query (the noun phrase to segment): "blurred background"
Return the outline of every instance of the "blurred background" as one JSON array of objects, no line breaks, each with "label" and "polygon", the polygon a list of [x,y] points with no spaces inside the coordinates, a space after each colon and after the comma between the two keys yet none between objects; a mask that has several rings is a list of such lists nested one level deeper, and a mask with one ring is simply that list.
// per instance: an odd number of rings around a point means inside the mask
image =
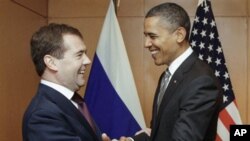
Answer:
[{"label": "blurred background", "polygon": [[[22,140],[21,127],[22,117],[27,105],[36,91],[40,79],[37,75],[31,60],[29,43],[31,36],[38,28],[51,22],[64,23],[71,25],[79,29],[84,37],[84,41],[88,49],[88,56],[93,59],[102,26],[107,10],[109,4],[109,0],[0,0],[0,141],[17,141]],[[250,62],[250,0],[212,0],[212,6],[216,21],[222,47],[231,79],[242,121],[246,124],[250,124]],[[144,41],[143,28],[143,22],[145,14],[151,7],[164,2],[175,2],[185,8],[190,16],[192,24],[194,18],[198,2],[198,0],[120,0],[120,4],[117,10],[117,15],[120,26],[135,80],[143,112],[147,126],[149,126],[151,117],[152,105],[154,94],[159,77],[165,67],[159,67],[155,66],[150,54],[147,50],[143,48]],[[85,75],[87,81],[91,66],[90,64]],[[85,87],[80,90],[81,95],[84,95]]]}]

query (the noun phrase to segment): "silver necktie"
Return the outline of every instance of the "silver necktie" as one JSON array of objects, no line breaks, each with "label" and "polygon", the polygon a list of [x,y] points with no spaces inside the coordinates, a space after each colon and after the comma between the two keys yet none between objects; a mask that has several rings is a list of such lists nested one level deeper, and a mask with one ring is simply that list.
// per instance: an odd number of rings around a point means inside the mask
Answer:
[{"label": "silver necktie", "polygon": [[157,105],[157,112],[158,112],[161,102],[165,92],[168,85],[169,79],[171,75],[171,74],[168,69],[165,71],[165,73],[161,81],[159,95],[158,94]]}]

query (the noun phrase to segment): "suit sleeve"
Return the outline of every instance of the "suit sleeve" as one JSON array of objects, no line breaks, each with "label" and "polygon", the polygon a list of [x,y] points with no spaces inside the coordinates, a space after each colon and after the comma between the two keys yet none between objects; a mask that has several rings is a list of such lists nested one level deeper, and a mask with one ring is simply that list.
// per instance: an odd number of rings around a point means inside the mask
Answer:
[{"label": "suit sleeve", "polygon": [[[208,130],[209,130],[208,127],[210,127],[212,123],[217,123],[217,118],[216,113],[218,113],[220,98],[219,94],[220,92],[217,85],[216,84],[215,80],[208,76],[202,76],[198,78],[197,78],[188,84],[186,85],[188,85],[184,91],[185,95],[181,100],[180,105],[180,111],[179,116],[174,127],[172,135],[172,140],[177,141],[177,140],[194,141],[199,141],[203,140],[205,135],[206,135]],[[216,120],[215,122],[211,122],[211,120]],[[216,129],[216,125],[213,125],[215,128]]]},{"label": "suit sleeve", "polygon": [[50,111],[44,110],[41,110],[34,112],[31,116],[28,121],[28,133],[29,131],[28,137],[30,141],[58,141],[56,140],[65,141],[79,141],[81,140],[71,129],[64,119],[58,114],[60,113],[54,113]]},{"label": "suit sleeve", "polygon": [[150,138],[146,133],[142,133],[137,135],[131,138],[135,139],[133,140],[136,141],[149,141],[150,139]]}]

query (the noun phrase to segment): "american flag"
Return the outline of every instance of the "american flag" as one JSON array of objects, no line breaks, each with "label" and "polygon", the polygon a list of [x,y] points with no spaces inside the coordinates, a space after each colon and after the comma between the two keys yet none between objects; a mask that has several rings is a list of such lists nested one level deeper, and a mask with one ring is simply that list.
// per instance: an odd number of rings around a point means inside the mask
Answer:
[{"label": "american flag", "polygon": [[198,5],[190,37],[190,43],[193,49],[198,55],[200,59],[204,61],[212,67],[216,76],[220,81],[221,85],[223,89],[223,108],[220,112],[217,129],[217,134],[216,141],[229,141],[229,137],[230,137],[229,133],[230,125],[233,124],[242,124],[239,112],[237,106],[228,71],[226,65],[225,59],[223,53],[222,47],[220,42],[218,33],[212,9],[210,0],[199,0]]}]

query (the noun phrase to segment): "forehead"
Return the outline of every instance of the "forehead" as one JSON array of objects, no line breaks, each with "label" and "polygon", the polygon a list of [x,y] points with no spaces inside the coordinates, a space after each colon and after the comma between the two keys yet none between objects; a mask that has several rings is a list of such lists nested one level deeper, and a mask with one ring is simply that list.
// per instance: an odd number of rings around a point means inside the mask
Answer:
[{"label": "forehead", "polygon": [[149,17],[145,19],[144,24],[144,31],[145,35],[147,33],[152,33],[162,31],[167,31],[168,27],[168,26],[167,22],[164,22],[163,19],[162,21],[160,17],[155,16],[153,17]]},{"label": "forehead", "polygon": [[145,19],[144,24],[145,27],[151,27],[158,26],[159,22],[160,22],[160,18],[158,17],[149,17]]},{"label": "forehead", "polygon": [[64,34],[63,37],[63,42],[64,46],[68,49],[81,49],[86,50],[86,47],[82,38],[76,35],[70,34]]}]

